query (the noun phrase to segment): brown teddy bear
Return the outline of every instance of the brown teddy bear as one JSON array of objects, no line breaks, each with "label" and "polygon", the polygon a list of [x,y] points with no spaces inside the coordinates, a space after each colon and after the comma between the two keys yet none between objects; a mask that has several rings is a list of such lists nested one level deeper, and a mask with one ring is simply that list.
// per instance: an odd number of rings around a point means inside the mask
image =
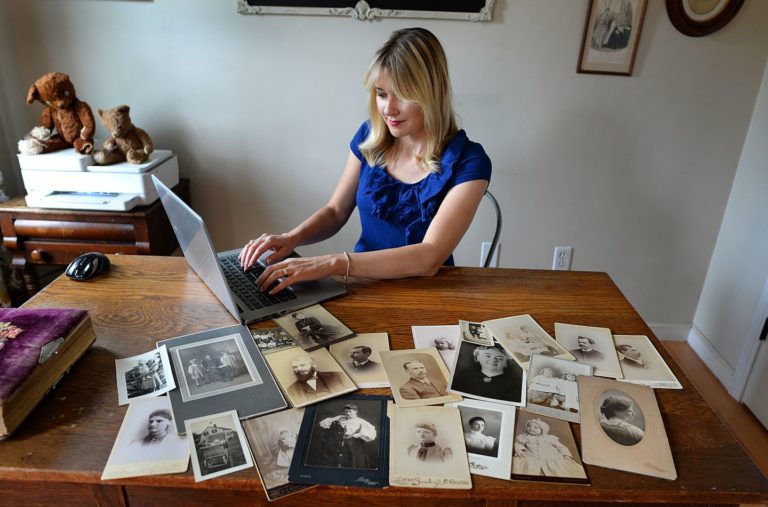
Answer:
[{"label": "brown teddy bear", "polygon": [[40,127],[36,127],[19,144],[20,151],[26,154],[38,154],[59,150],[73,146],[79,153],[88,154],[93,151],[93,136],[95,128],[95,121],[90,106],[76,97],[75,89],[68,75],[60,72],[51,72],[41,77],[32,84],[27,94],[27,103],[32,104],[36,99],[46,106],[40,117]]},{"label": "brown teddy bear", "polygon": [[129,115],[130,109],[126,104],[108,110],[96,109],[101,121],[111,136],[104,142],[103,149],[94,152],[93,157],[97,164],[102,165],[112,164],[126,160],[133,164],[145,163],[153,149],[153,144],[151,139],[145,131],[133,125]]}]

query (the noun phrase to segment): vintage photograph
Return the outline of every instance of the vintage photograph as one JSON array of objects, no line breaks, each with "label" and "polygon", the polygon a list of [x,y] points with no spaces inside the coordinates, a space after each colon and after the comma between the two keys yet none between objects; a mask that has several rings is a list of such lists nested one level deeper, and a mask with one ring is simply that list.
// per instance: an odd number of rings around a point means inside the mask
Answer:
[{"label": "vintage photograph", "polygon": [[328,349],[330,353],[348,374],[356,385],[361,388],[367,388],[390,387],[379,353],[389,350],[389,341],[387,333],[365,333],[336,344],[331,345]]},{"label": "vintage photograph", "polygon": [[563,359],[573,359],[572,355],[556,341],[528,314],[520,315],[482,322],[486,329],[523,369],[527,370],[531,355],[536,353],[547,356],[556,357]]},{"label": "vintage photograph", "polygon": [[435,348],[388,351],[381,351],[381,356],[394,398],[399,407],[410,407],[441,404],[449,402],[461,401],[461,396],[450,392],[448,388],[449,372]]},{"label": "vintage photograph", "polygon": [[616,350],[623,375],[622,381],[632,383],[649,386],[654,388],[677,389],[682,389],[682,386],[671,370],[646,335],[613,335]]},{"label": "vintage photograph", "polygon": [[449,386],[450,391],[472,398],[519,406],[525,406],[526,372],[516,362],[512,360],[507,351],[497,344],[493,346],[476,345],[462,340],[459,345],[459,349],[451,376]]},{"label": "vintage photograph", "polygon": [[559,323],[555,323],[555,332],[557,341],[570,352],[577,361],[593,366],[592,375],[617,379],[621,379],[623,376],[614,345],[613,338],[609,328],[596,327]]},{"label": "vintage photograph", "polygon": [[296,446],[302,420],[304,409],[290,409],[243,421],[242,426],[250,446],[257,470],[261,479],[268,500],[272,501],[287,495],[312,487],[311,485],[290,483],[288,476],[290,466]]},{"label": "vintage photograph", "polygon": [[171,373],[169,358],[167,348],[163,346],[136,356],[115,360],[119,405],[125,405],[136,399],[148,397],[155,397],[174,389],[176,384]]},{"label": "vintage photograph", "polygon": [[458,325],[439,325],[435,326],[411,326],[414,343],[414,347],[418,349],[433,347],[437,349],[446,367],[450,370],[454,362],[454,358],[460,339],[461,333]]},{"label": "vintage photograph", "polygon": [[579,396],[582,409],[581,434],[582,457],[585,463],[672,480],[677,476],[667,436],[653,389],[647,386],[630,384],[613,380],[594,377],[582,377],[579,381]]},{"label": "vintage photograph", "polygon": [[514,436],[514,450],[512,462],[512,479],[545,480],[560,482],[573,482],[582,483],[588,480],[572,433],[569,422],[522,410],[518,410]]},{"label": "vintage photograph", "polygon": [[237,390],[263,383],[245,347],[240,334],[230,334],[196,342],[172,347],[170,351],[179,380],[179,389],[183,402],[199,399]]},{"label": "vintage photograph", "polygon": [[392,407],[390,419],[391,428],[390,451],[390,484],[394,486],[459,489],[471,489],[471,480],[463,434],[460,411],[454,407],[426,407],[408,408]]},{"label": "vintage photograph", "polygon": [[129,406],[104,470],[101,479],[106,480],[130,477],[186,472],[189,462],[190,451],[185,437],[177,434],[173,422],[173,418],[168,397],[163,396],[152,398],[134,399]]},{"label": "vintage photograph", "polygon": [[479,345],[494,346],[494,340],[486,330],[482,323],[472,322],[461,320],[459,320],[459,327],[462,340],[470,342]]},{"label": "vintage photograph", "polygon": [[631,76],[647,4],[647,0],[591,0],[588,11],[577,72],[584,73],[609,74]]},{"label": "vintage photograph", "polygon": [[309,352],[297,347],[268,354],[265,358],[278,382],[293,406],[297,408],[344,394],[356,390],[356,386],[349,377],[326,349],[322,348]]},{"label": "vintage photograph", "polygon": [[314,305],[274,319],[277,324],[287,332],[302,349],[309,351],[355,336],[353,332],[321,305]]},{"label": "vintage photograph", "polygon": [[526,396],[527,400],[526,409],[531,412],[536,413],[574,422],[580,423],[578,391],[578,377],[583,376],[592,376],[592,365],[533,354],[528,371]]},{"label": "vintage photograph", "polygon": [[191,451],[195,482],[199,482],[252,467],[253,463],[246,438],[235,410],[184,421],[186,432]]},{"label": "vintage photograph", "polygon": [[275,351],[293,347],[297,345],[293,339],[283,328],[274,327],[255,329],[251,330],[252,335],[259,350],[265,355]]}]

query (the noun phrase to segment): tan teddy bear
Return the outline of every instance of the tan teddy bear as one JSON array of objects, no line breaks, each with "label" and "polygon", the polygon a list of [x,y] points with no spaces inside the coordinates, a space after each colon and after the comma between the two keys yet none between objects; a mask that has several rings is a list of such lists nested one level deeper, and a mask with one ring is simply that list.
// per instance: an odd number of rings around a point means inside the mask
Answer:
[{"label": "tan teddy bear", "polygon": [[108,110],[96,109],[101,121],[110,134],[109,138],[104,142],[103,149],[94,152],[93,157],[97,164],[102,165],[112,164],[126,160],[133,164],[140,164],[146,162],[153,149],[153,144],[151,139],[145,131],[133,125],[129,115],[130,109],[126,104]]}]

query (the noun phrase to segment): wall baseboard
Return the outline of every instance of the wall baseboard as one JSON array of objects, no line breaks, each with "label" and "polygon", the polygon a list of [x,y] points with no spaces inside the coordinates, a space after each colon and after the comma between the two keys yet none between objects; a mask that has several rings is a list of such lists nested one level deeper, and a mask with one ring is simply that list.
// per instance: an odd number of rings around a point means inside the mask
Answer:
[{"label": "wall baseboard", "polygon": [[706,337],[696,326],[692,326],[687,341],[701,359],[716,377],[730,393],[735,376],[735,369],[729,365],[721,355],[717,351]]},{"label": "wall baseboard", "polygon": [[691,329],[691,324],[648,323],[648,325],[656,336],[661,341],[679,341],[683,342],[688,340],[688,336]]}]

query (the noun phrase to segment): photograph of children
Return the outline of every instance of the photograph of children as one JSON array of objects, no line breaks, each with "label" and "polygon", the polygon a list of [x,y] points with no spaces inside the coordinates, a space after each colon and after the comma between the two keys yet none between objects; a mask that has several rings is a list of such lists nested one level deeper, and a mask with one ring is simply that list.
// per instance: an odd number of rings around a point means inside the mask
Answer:
[{"label": "photograph of children", "polygon": [[124,405],[140,398],[155,397],[174,389],[176,385],[170,367],[168,352],[165,346],[158,348],[136,356],[115,360],[119,405]]},{"label": "photograph of children", "polygon": [[682,389],[682,386],[671,370],[647,336],[641,335],[614,335],[613,337],[623,376],[622,381],[632,383],[649,386],[655,388]]},{"label": "photograph of children", "polygon": [[263,383],[239,334],[231,334],[189,344],[177,346],[170,349],[175,369],[179,377],[180,393],[184,402],[199,399],[237,390]]},{"label": "photograph of children", "polygon": [[294,407],[298,408],[356,390],[357,388],[350,378],[324,347],[310,352],[305,351],[298,347],[294,347],[269,354],[265,358],[277,381]]},{"label": "photograph of children", "polygon": [[458,325],[439,325],[435,326],[411,326],[415,349],[434,347],[437,349],[449,371],[453,364],[457,346],[460,339],[460,330]]},{"label": "photograph of children", "polygon": [[191,451],[195,482],[199,482],[221,476],[252,467],[253,463],[247,441],[235,410],[187,420],[185,426]]},{"label": "photograph of children", "polygon": [[559,323],[555,323],[555,332],[557,341],[568,350],[576,360],[593,366],[593,375],[618,379],[623,377],[614,345],[613,338],[609,328],[596,327]]},{"label": "photograph of children", "polygon": [[490,346],[494,345],[494,340],[485,329],[482,323],[472,322],[461,320],[459,320],[459,326],[461,334],[461,338],[465,341],[480,345],[485,345]]},{"label": "photograph of children", "polygon": [[486,329],[501,346],[509,352],[512,357],[523,369],[527,370],[531,355],[537,353],[542,355],[564,359],[574,359],[572,355],[561,345],[556,341],[528,314],[516,316],[482,322]]},{"label": "photograph of children", "polygon": [[347,373],[358,387],[367,388],[390,387],[379,355],[380,351],[389,351],[389,342],[387,333],[367,333],[359,334],[355,337],[336,344],[331,345],[328,349],[331,354]]},{"label": "photograph of children", "polygon": [[531,357],[527,381],[527,402],[526,409],[531,412],[536,413],[574,422],[580,422],[578,393],[578,377],[583,376],[591,376],[593,367],[585,363],[552,358],[535,354]]},{"label": "photograph of children", "polygon": [[268,328],[252,329],[251,332],[257,346],[263,355],[276,351],[296,346],[295,341],[286,331],[279,327],[270,327]]},{"label": "photograph of children", "polygon": [[257,470],[260,476],[267,498],[271,501],[311,487],[310,485],[290,483],[288,477],[288,472],[295,449],[303,415],[305,409],[290,409],[247,420],[241,423],[250,446]]},{"label": "photograph of children", "polygon": [[512,360],[507,352],[497,344],[491,347],[474,344],[461,340],[454,367],[450,378],[449,390],[467,397],[517,406],[525,406],[526,373],[517,363]]},{"label": "photograph of children", "polygon": [[463,400],[460,395],[449,392],[448,387],[449,372],[435,348],[384,351],[380,353],[391,388],[393,396],[398,406],[405,407],[412,407],[430,405],[435,405]]},{"label": "photograph of children", "polygon": [[185,436],[177,435],[173,421],[169,399],[165,396],[153,398],[134,399],[129,406],[101,478],[102,480],[185,472],[188,468],[190,452]]},{"label": "photograph of children", "polygon": [[512,479],[553,480],[560,482],[586,482],[587,478],[575,441],[568,422],[529,412],[525,410],[518,410],[515,430],[512,475]]},{"label": "photograph of children", "polygon": [[286,331],[302,349],[309,351],[355,336],[353,332],[321,305],[314,305],[292,313],[273,319],[276,323]]},{"label": "photograph of children", "polygon": [[458,409],[454,407],[427,407],[407,408],[393,407],[390,416],[390,485],[397,486],[460,489],[471,489],[471,480],[463,434],[461,417]]}]

